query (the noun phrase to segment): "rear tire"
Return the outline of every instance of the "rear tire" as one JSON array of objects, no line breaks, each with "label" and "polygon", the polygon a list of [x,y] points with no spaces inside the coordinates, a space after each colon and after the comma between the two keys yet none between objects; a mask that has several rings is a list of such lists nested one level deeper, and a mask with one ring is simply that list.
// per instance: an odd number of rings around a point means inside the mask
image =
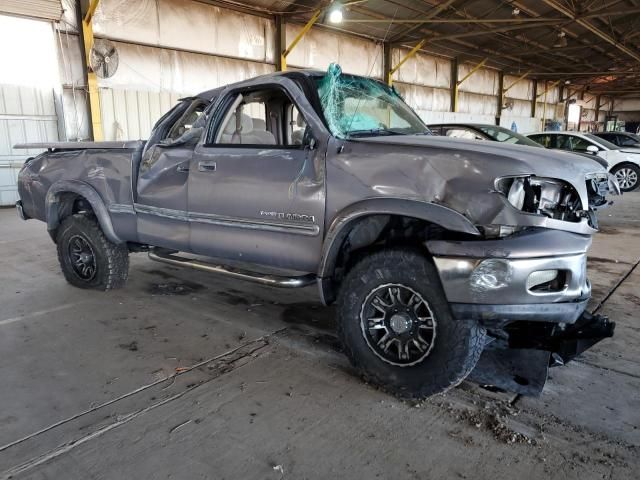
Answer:
[{"label": "rear tire", "polygon": [[66,280],[71,284],[79,288],[105,290],[120,288],[125,285],[128,275],[129,260],[127,246],[123,244],[116,244],[107,239],[94,216],[83,214],[75,214],[64,219],[56,234],[56,239],[59,263]]},{"label": "rear tire", "polygon": [[405,249],[392,249],[374,253],[360,260],[348,273],[342,285],[338,298],[338,332],[350,361],[367,381],[401,397],[422,398],[443,392],[458,385],[474,368],[483,350],[486,332],[476,321],[453,320],[436,270],[430,261],[418,252]]},{"label": "rear tire", "polygon": [[616,178],[620,187],[623,192],[629,192],[637,189],[640,184],[640,168],[636,165],[627,163],[615,167],[611,172]]}]

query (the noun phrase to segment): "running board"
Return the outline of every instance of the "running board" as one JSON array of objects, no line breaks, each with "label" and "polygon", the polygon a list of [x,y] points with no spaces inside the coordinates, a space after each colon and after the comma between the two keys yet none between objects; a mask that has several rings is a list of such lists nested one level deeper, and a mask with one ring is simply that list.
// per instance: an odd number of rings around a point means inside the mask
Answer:
[{"label": "running board", "polygon": [[153,250],[148,255],[151,260],[175,266],[183,267],[187,267],[211,273],[223,274],[230,277],[261,284],[275,287],[288,288],[296,288],[305,287],[314,284],[318,278],[313,274],[295,277],[287,277],[268,274],[258,273],[227,266],[208,263],[188,258],[183,257],[163,251]]}]

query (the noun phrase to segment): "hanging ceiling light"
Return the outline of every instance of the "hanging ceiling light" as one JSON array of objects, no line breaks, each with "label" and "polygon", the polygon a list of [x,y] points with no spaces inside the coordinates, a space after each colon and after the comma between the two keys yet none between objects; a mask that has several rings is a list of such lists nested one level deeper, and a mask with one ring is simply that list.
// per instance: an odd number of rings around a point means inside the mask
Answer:
[{"label": "hanging ceiling light", "polygon": [[336,5],[330,10],[329,15],[329,22],[332,23],[337,24],[342,23],[343,19],[343,15],[342,6],[340,5]]},{"label": "hanging ceiling light", "polygon": [[512,12],[512,16],[516,17],[517,16],[520,14],[520,9],[516,7],[517,8],[513,8]]},{"label": "hanging ceiling light", "polygon": [[554,44],[553,47],[558,48],[566,47],[568,44],[566,37],[566,35],[564,31],[560,31],[558,34],[558,38]]}]

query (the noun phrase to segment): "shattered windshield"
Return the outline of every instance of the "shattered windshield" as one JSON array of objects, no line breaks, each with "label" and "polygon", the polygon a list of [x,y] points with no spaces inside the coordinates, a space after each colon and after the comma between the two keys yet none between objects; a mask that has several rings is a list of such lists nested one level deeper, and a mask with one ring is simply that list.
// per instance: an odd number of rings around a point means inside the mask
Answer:
[{"label": "shattered windshield", "polygon": [[525,136],[499,126],[478,126],[477,128],[495,141],[528,146],[541,147],[541,145]]},{"label": "shattered windshield", "polygon": [[328,73],[316,79],[316,84],[324,116],[333,135],[340,138],[353,138],[369,136],[426,134],[430,134],[428,128],[403,100],[395,90],[380,82],[367,78],[342,74],[339,67],[332,65],[329,69]]}]

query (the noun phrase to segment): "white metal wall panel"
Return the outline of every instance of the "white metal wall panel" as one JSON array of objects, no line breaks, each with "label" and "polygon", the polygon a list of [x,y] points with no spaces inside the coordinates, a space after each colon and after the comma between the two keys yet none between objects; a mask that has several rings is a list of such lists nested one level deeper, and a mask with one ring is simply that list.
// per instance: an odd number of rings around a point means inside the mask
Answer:
[{"label": "white metal wall panel", "polygon": [[90,119],[88,118],[87,97],[87,93],[85,89],[69,89],[63,89],[62,98],[62,108],[64,119],[64,131],[66,135],[65,140],[71,141],[90,140],[89,129]]},{"label": "white metal wall panel", "polygon": [[495,120],[495,116],[475,113],[444,112],[443,112],[442,113],[442,122],[451,123],[475,123],[494,124]]},{"label": "white metal wall panel", "polygon": [[637,111],[626,111],[614,112],[614,115],[617,116],[618,121],[632,122],[636,122],[640,121],[640,110],[635,110]]},{"label": "white metal wall panel", "polygon": [[106,140],[125,140],[146,139],[158,118],[172,107],[182,95],[178,93],[156,92],[101,88],[100,97],[104,135]]},{"label": "white metal wall panel", "polygon": [[503,79],[503,87],[505,90],[508,88],[507,94],[509,98],[524,100],[531,100],[533,93],[533,81],[525,78],[520,80],[514,84],[518,79],[519,77],[509,75],[505,75]]},{"label": "white metal wall panel", "polygon": [[[499,80],[497,71],[485,68],[481,68],[475,72],[460,85],[459,91],[466,92],[477,93],[487,95],[498,95],[498,84]],[[458,66],[458,79],[461,80],[475,67],[471,64],[463,63]]]},{"label": "white metal wall panel", "polygon": [[561,120],[564,116],[564,104],[559,104],[547,103],[545,112],[545,107],[543,102],[538,102],[536,108],[536,118],[540,119],[544,118],[546,119]]},{"label": "white metal wall panel", "polygon": [[494,118],[497,113],[497,97],[466,92],[459,92],[458,101],[458,113],[468,113],[478,115],[493,116]]},{"label": "white metal wall panel", "polygon": [[[371,41],[352,36],[319,29],[311,29],[302,39],[293,50],[287,59],[289,65],[302,68],[313,68],[325,71],[332,62],[340,64],[344,72],[354,74],[369,76],[376,78],[382,78],[383,62],[383,52],[382,45]],[[286,31],[287,42],[291,42],[303,26],[299,25],[286,24]]]},{"label": "white metal wall panel", "polygon": [[39,150],[17,150],[13,148],[16,143],[58,141],[57,122],[53,90],[10,85],[0,85],[0,205],[12,205],[17,199],[17,174],[25,159],[40,152]]},{"label": "white metal wall panel", "polygon": [[273,22],[266,18],[248,15],[188,0],[159,0],[159,5],[160,45],[213,54],[251,59],[264,62],[274,62],[274,39]]},{"label": "white metal wall panel", "polygon": [[95,36],[106,36],[119,40],[158,45],[159,41],[158,12],[156,0],[101,0],[93,16],[93,30]]},{"label": "white metal wall panel", "polygon": [[[546,98],[544,93],[546,88],[545,81],[538,81],[537,90],[538,97],[538,101],[545,101],[548,103],[554,103],[554,104],[559,102],[559,92],[560,88],[557,86],[548,89],[546,93]],[[548,81],[547,80],[546,84],[548,88],[554,82]]]},{"label": "white metal wall panel", "polygon": [[62,16],[60,19],[60,23],[55,26],[61,30],[72,32],[77,32],[78,30],[77,26],[78,24],[76,15],[75,0],[62,0]]},{"label": "white metal wall panel", "polygon": [[417,85],[394,82],[395,86],[408,104],[421,115],[425,112],[430,111],[448,111],[451,103],[450,98],[450,92],[448,89],[434,88]]},{"label": "white metal wall panel", "polygon": [[60,0],[0,0],[0,13],[6,14],[23,16],[31,18],[50,20],[59,20],[62,15],[62,6]]},{"label": "white metal wall panel", "polygon": [[531,133],[542,130],[541,120],[537,118],[532,118],[528,116],[524,116],[505,114],[504,111],[500,119],[500,125],[506,128],[510,128],[515,121],[518,133],[522,133],[524,134]]},{"label": "white metal wall panel", "polygon": [[629,98],[627,99],[623,98],[619,98],[614,100],[613,110],[617,112],[630,111],[640,111],[640,98]]},{"label": "white metal wall panel", "polygon": [[112,39],[224,56],[243,58],[264,62],[273,62],[274,57],[273,38],[273,24],[269,19],[248,15],[190,0],[138,0],[134,2],[127,0],[102,0],[94,16],[93,22],[94,34],[99,37],[104,36]]},{"label": "white metal wall panel", "polygon": [[[451,64],[449,60],[436,57],[421,53],[417,53],[412,57],[408,59],[394,75],[395,80],[405,83],[443,88],[450,88],[451,72]],[[411,51],[407,49],[392,49],[392,64],[396,65]]]},{"label": "white metal wall panel", "polygon": [[581,121],[584,122],[594,122],[595,120],[595,110],[593,109],[587,108],[583,108],[581,111],[582,118]]},{"label": "white metal wall panel", "polygon": [[523,117],[525,116],[529,116],[531,112],[531,101],[522,100],[506,97],[505,99],[505,103],[509,102],[513,106],[509,109],[503,109],[502,115],[508,114],[507,115]]},{"label": "white metal wall panel", "polygon": [[271,72],[276,68],[272,65],[255,62],[248,62],[236,59],[135,45],[119,42],[114,42],[119,53],[119,66],[114,76],[104,79],[99,79],[99,86],[109,88],[124,88],[134,90],[164,91],[193,94],[223,85]]},{"label": "white metal wall panel", "polygon": [[546,110],[545,109],[544,102],[538,102],[536,106],[536,118],[549,118],[553,120],[559,119],[564,116],[564,104],[547,103]]}]

